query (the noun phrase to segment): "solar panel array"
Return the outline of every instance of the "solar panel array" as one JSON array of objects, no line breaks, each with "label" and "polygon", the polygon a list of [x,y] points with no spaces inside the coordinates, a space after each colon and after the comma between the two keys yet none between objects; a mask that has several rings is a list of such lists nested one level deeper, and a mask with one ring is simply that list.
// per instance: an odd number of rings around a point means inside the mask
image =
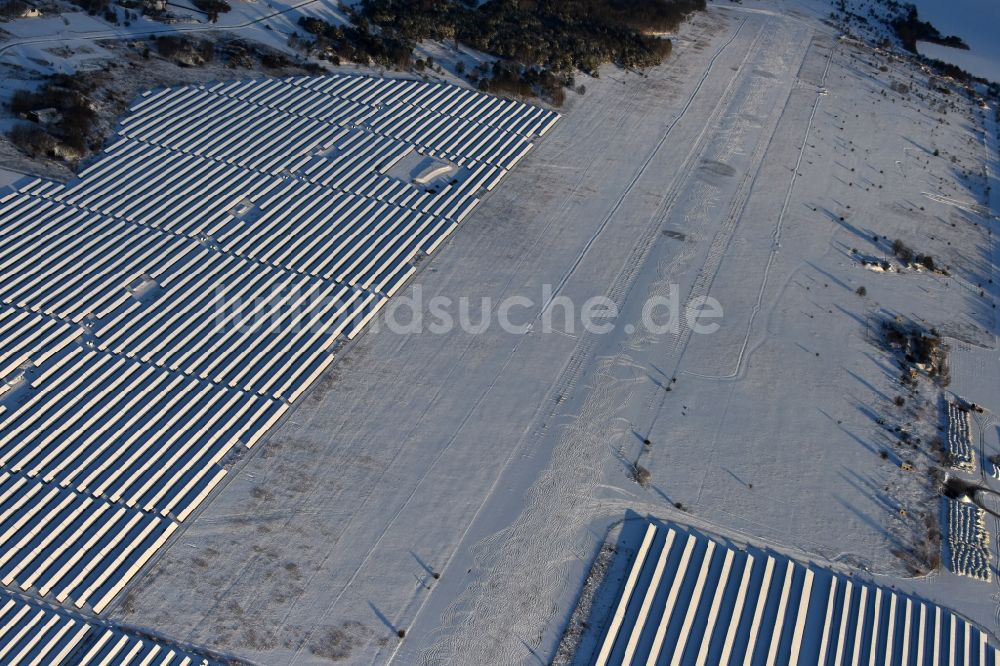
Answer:
[{"label": "solar panel array", "polygon": [[982,508],[970,502],[945,498],[948,516],[947,547],[952,572],[985,582],[990,582],[992,578],[992,552],[990,546],[990,536],[985,524],[986,512]]},{"label": "solar panel array", "polygon": [[698,533],[649,523],[617,602],[605,624],[593,661],[596,666],[640,664],[831,664],[964,664],[970,666],[996,666],[1000,659],[982,631],[940,606],[882,587],[815,567],[808,567],[770,551],[734,548]]},{"label": "solar panel array", "polygon": [[227,455],[237,447],[252,447],[412,275],[420,258],[432,253],[559,117],[554,112],[444,84],[338,75],[312,78],[258,79],[180,87],[146,93],[135,102],[104,152],[68,183],[26,178],[0,197],[0,575],[6,588],[96,612],[102,611],[226,475]]},{"label": "solar panel array", "polygon": [[120,666],[219,666],[225,662],[100,622],[86,619],[58,608],[41,604],[16,596],[0,593],[0,662],[8,666],[32,665],[57,666],[93,666],[113,664]]}]

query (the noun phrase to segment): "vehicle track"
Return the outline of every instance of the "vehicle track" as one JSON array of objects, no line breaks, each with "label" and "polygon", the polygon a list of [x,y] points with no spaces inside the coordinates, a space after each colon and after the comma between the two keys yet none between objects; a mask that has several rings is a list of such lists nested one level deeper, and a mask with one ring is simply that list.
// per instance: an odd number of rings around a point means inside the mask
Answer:
[{"label": "vehicle track", "polygon": [[[787,213],[791,197],[808,142],[809,136],[823,95],[818,91],[806,128],[782,207],[772,235],[772,247],[767,260],[761,285],[755,304],[748,321],[747,328],[736,362],[734,370],[730,374],[715,376],[684,371],[685,373],[705,379],[729,380],[738,377],[740,370],[745,359],[754,322],[763,305],[763,300],[772,266],[778,251],[784,219]],[[835,46],[828,55],[826,64],[819,87],[824,87],[836,48]]]},{"label": "vehicle track", "polygon": [[[483,393],[479,397],[453,431],[453,435],[434,457],[431,463],[423,472],[402,505],[396,510],[362,560],[322,614],[323,618],[330,614],[356,579],[378,547],[423,485],[426,479],[457,439],[460,432],[492,390],[498,380],[514,357],[513,350]],[[580,173],[571,191],[563,197],[560,206],[548,216],[537,235],[542,238],[556,221],[564,217],[580,186],[594,167],[594,163],[588,163]],[[639,88],[631,85],[623,103],[615,106],[614,122],[619,128],[636,104]],[[426,408],[410,427],[407,435],[401,438],[402,442],[408,441],[413,432],[417,431],[426,416],[437,403],[441,393],[449,383],[446,377],[428,403]],[[508,293],[515,277],[522,274],[522,268],[533,253],[526,253],[521,255],[501,291],[498,300]],[[299,641],[299,646],[292,659],[291,664],[297,663],[315,632],[315,629]],[[475,342],[475,338],[470,338],[458,360],[453,366],[448,377],[462,365],[462,361]],[[606,123],[608,118],[595,113],[590,122],[594,124]],[[291,613],[291,608],[280,625],[274,630],[273,635],[277,636],[286,624]],[[403,447],[399,447],[396,454],[384,468],[383,474],[390,469]],[[311,587],[307,581],[303,593]],[[322,622],[315,622],[314,627],[320,627]],[[322,564],[313,576],[323,569]],[[353,515],[347,527],[355,520]],[[330,553],[334,551],[335,542],[330,549]],[[372,487],[377,487],[378,481]],[[367,502],[367,495],[363,503]]]},{"label": "vehicle track", "polygon": [[[661,149],[673,129],[689,110],[696,96],[707,79],[717,58],[738,36],[747,21],[745,17],[731,38],[717,50],[693,92],[678,115],[667,127],[657,143],[597,228],[565,275],[556,286],[547,302],[543,304],[532,326],[540,319],[574,273],[638,182]],[[658,223],[648,229],[641,242],[633,248],[633,254],[646,255],[658,229]],[[617,277],[616,283],[621,285],[622,294],[630,283],[632,275]],[[683,174],[691,168],[690,160],[692,153],[689,154],[680,170]],[[634,275],[642,265],[626,262],[626,270],[631,270]],[[738,78],[734,76],[722,97],[731,96],[733,83]],[[712,121],[706,123],[696,145],[700,143]],[[759,31],[747,55],[755,48],[761,36]],[[673,189],[671,197],[666,197],[664,201],[671,200],[676,197],[677,190]],[[609,296],[617,303],[614,287]],[[740,66],[741,71],[746,63],[745,59]],[[715,109],[720,109],[722,99]],[[667,207],[661,202],[662,211]]]},{"label": "vehicle track", "polygon": [[[556,571],[565,564],[566,558],[586,552],[586,543],[580,540],[580,530],[592,517],[579,506],[599,483],[608,458],[614,455],[613,443],[626,433],[626,427],[618,416],[634,399],[635,377],[619,377],[616,372],[628,365],[628,355],[622,353],[599,359],[593,381],[578,416],[566,426],[553,453],[553,462],[527,493],[524,511],[512,525],[473,546],[473,555],[482,574],[442,615],[443,637],[422,656],[425,662],[447,661],[461,654],[464,659],[494,663],[516,661],[527,645],[537,644],[541,637],[534,634],[555,609],[538,608],[543,599],[550,599],[565,583]],[[638,267],[647,257],[663,219],[705,147],[705,137],[731,103],[736,81],[746,74],[742,66],[737,69],[673,181],[670,195],[666,196],[647,233],[640,238],[608,293],[624,301],[638,274]],[[582,352],[554,385],[555,391],[577,381],[584,356]],[[745,65],[758,48],[763,31],[761,27],[742,60]],[[587,335],[577,344],[580,352],[594,347]],[[543,541],[539,544],[539,530],[548,530]],[[552,513],[559,515],[553,526]],[[549,418],[559,410],[554,406]]]},{"label": "vehicle track", "polygon": [[[697,300],[708,296],[725,254],[731,243],[759,170],[783,113],[783,108],[781,113],[771,113],[767,126],[762,133],[752,155],[749,166],[742,177],[727,214],[720,228],[714,236],[706,259],[699,271],[683,305],[682,312]],[[670,339],[666,353],[665,374],[672,378],[677,375],[692,332],[683,325],[679,332]],[[667,398],[666,393],[656,386],[651,386],[645,406],[654,413],[648,427],[643,430],[645,436],[650,433],[657,421]],[[740,130],[737,126],[731,131],[737,135]],[[722,150],[731,150],[733,145],[726,145]],[[759,95],[753,101],[760,101]],[[725,158],[721,154],[716,157]]]}]

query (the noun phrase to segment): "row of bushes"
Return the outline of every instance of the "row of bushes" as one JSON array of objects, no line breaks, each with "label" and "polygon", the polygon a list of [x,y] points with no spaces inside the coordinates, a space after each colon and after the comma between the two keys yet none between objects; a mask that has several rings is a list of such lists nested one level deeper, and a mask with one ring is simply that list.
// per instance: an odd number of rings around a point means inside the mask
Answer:
[{"label": "row of bushes", "polygon": [[897,238],[892,245],[893,254],[903,263],[907,265],[914,264],[918,264],[931,271],[937,271],[936,263],[931,255],[919,254],[913,251],[906,243]]},{"label": "row of bushes", "polygon": [[23,0],[0,0],[0,17],[7,18],[16,18],[22,15],[25,11],[29,9],[29,5]]},{"label": "row of bushes", "polygon": [[705,8],[705,0],[562,0],[490,0],[480,5],[452,0],[363,0],[357,10],[348,10],[352,26],[336,26],[317,18],[301,17],[298,24],[315,37],[317,48],[334,54],[336,61],[346,60],[403,69],[411,67],[414,44],[424,40],[461,43],[499,58],[490,71],[472,73],[482,89],[525,96],[540,95],[559,105],[564,97],[564,86],[572,86],[574,70],[594,72],[600,65],[611,62],[623,67],[640,68],[659,64],[671,53],[672,41],[652,33],[674,29],[690,12]]}]

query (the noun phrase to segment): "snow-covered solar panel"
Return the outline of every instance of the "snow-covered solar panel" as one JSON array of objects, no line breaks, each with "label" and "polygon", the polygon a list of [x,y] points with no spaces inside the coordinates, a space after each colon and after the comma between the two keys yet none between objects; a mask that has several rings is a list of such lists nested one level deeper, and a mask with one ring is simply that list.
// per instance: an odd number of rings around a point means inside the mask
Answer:
[{"label": "snow-covered solar panel", "polygon": [[81,328],[63,320],[34,313],[21,309],[0,305],[0,380],[7,380],[21,368],[27,365],[38,366],[77,340],[83,332]]},{"label": "snow-covered solar panel", "polygon": [[87,623],[67,613],[26,601],[0,592],[0,661],[11,666],[18,666],[22,664],[62,664],[84,640],[91,628]]},{"label": "snow-covered solar panel", "polygon": [[205,250],[188,270],[162,276],[155,293],[142,301],[133,300],[93,326],[98,348],[232,388],[289,399],[302,388],[305,378],[330,362],[333,344],[381,296],[368,294],[345,283],[304,276],[237,257]]},{"label": "snow-covered solar panel", "polygon": [[[260,107],[251,107],[252,113],[220,113],[209,108],[194,117],[178,116],[167,119],[151,118],[146,122],[131,123],[120,130],[119,135],[130,139],[215,159],[251,169],[274,172],[286,167],[291,158],[327,149],[336,137],[335,129],[325,122],[305,117],[297,117]],[[217,104],[220,98],[209,93],[202,93],[206,107]],[[222,98],[227,104],[245,108],[249,106],[238,101]]]},{"label": "snow-covered solar panel", "polygon": [[221,666],[222,661],[91,618],[84,617],[71,611],[0,591],[0,662],[8,666],[32,665],[55,666],[108,666]]},{"label": "snow-covered solar panel", "polygon": [[278,110],[282,113],[316,119],[335,125],[361,125],[372,115],[376,108],[374,105],[347,99],[335,99],[291,84],[288,80],[273,78],[264,80],[256,79],[219,83],[201,88],[213,94],[232,98],[249,105]]},{"label": "snow-covered solar panel", "polygon": [[66,666],[106,666],[112,664],[116,666],[221,666],[228,662],[193,653],[180,647],[157,641],[149,637],[124,631],[115,627],[97,625],[87,638],[86,643],[80,646],[70,660],[66,662]]},{"label": "snow-covered solar panel", "polygon": [[130,508],[19,474],[4,472],[0,474],[0,579],[6,587],[34,591],[44,597],[50,595],[58,602],[71,602],[77,607],[89,606],[99,613],[176,528],[176,524],[164,517]]},{"label": "snow-covered solar panel", "polygon": [[70,184],[54,198],[65,203],[168,232],[196,237],[204,235],[211,236],[226,225],[241,206],[280,184],[281,178],[242,168],[222,162],[129,140],[122,140],[111,145],[104,160],[90,169],[85,176]]},{"label": "snow-covered solar panel", "polygon": [[380,109],[369,122],[367,126],[373,132],[413,144],[427,151],[458,163],[473,159],[509,169],[532,147],[530,140],[523,136],[487,125],[442,115],[418,107],[400,106],[387,106]]},{"label": "snow-covered solar panel", "polygon": [[335,97],[375,106],[398,105],[404,104],[446,115],[490,125],[528,137],[543,135],[559,117],[555,112],[516,101],[491,96],[451,85],[404,79],[376,79],[368,77],[335,75],[327,77],[299,77],[288,79],[290,83]]},{"label": "snow-covered solar panel", "polygon": [[283,403],[252,394],[237,391],[121,357],[78,347],[39,369],[38,376],[31,381],[32,393],[24,403],[6,407],[0,415],[0,467],[149,511],[168,512],[182,520],[221,479],[224,470],[216,463],[239,441],[251,445],[284,410]]},{"label": "snow-covered solar panel", "polygon": [[291,182],[258,201],[260,214],[245,220],[217,239],[224,250],[303,273],[341,282],[388,295],[394,292],[401,273],[409,273],[409,263],[417,252],[430,252],[439,234],[449,232],[454,227],[447,220],[348,194],[324,195],[322,187]]},{"label": "snow-covered solar panel", "polygon": [[633,557],[632,564],[608,617],[597,620],[600,637],[588,662],[598,666],[626,663],[671,664],[966,664],[970,666],[998,666],[998,654],[987,634],[939,605],[820,567],[802,564],[772,551],[720,542],[699,532],[649,522],[638,548],[619,550],[620,557]]},{"label": "snow-covered solar panel", "polygon": [[177,262],[181,262],[198,243],[134,226],[121,220],[22,194],[0,208],[0,302],[78,323],[88,316],[100,316],[128,299],[130,286],[145,276],[155,277]]}]

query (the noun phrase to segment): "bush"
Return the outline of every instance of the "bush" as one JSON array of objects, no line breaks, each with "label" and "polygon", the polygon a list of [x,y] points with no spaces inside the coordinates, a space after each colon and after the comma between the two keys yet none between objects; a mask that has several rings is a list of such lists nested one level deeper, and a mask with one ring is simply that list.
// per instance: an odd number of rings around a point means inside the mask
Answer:
[{"label": "bush", "polygon": [[156,40],[157,50],[162,57],[176,60],[179,64],[196,65],[212,62],[215,57],[215,44],[209,40],[196,41],[180,36],[170,35],[161,37]]},{"label": "bush", "polygon": [[183,50],[187,46],[188,42],[184,38],[176,36],[163,36],[156,39],[156,45],[158,53],[165,58],[172,58]]},{"label": "bush", "polygon": [[231,11],[231,6],[224,0],[191,0],[194,6],[204,12],[209,13],[223,13]]},{"label": "bush", "polygon": [[859,286],[856,291],[856,295],[863,297],[867,295],[867,291],[865,286]]},{"label": "bush", "polygon": [[0,16],[7,18],[16,18],[21,16],[30,6],[23,0],[2,0],[0,3]]},{"label": "bush", "polygon": [[110,5],[106,0],[71,0],[71,2],[90,14],[95,15],[104,11]]},{"label": "bush", "polygon": [[901,261],[906,264],[908,264],[912,262],[914,258],[914,253],[904,242],[897,238],[892,245],[893,254]]},{"label": "bush", "polygon": [[42,129],[36,126],[26,125],[15,127],[11,134],[11,139],[31,155],[53,155],[57,146],[61,143],[79,154],[86,151],[90,134],[97,117],[86,94],[89,90],[87,83],[78,77],[63,75],[52,76],[38,91],[18,91],[13,94],[10,104],[11,111],[19,115],[52,107],[59,112],[60,118]]},{"label": "bush", "polygon": [[391,31],[371,32],[369,22],[364,17],[351,13],[356,25],[343,27],[331,24],[318,18],[300,17],[298,21],[299,26],[316,37],[317,48],[333,51],[337,58],[365,64],[374,61],[377,65],[406,69],[410,67],[413,42],[402,38]]},{"label": "bush", "polygon": [[643,487],[647,487],[651,480],[651,473],[648,469],[637,463],[634,463],[632,473],[633,480]]},{"label": "bush", "polygon": [[290,60],[283,54],[279,52],[269,52],[262,55],[260,59],[263,66],[268,68],[277,69],[286,67],[290,64]]},{"label": "bush", "polygon": [[58,144],[56,139],[37,126],[22,123],[14,126],[9,135],[10,140],[19,148],[32,157],[48,155],[52,154]]},{"label": "bush", "polygon": [[217,20],[219,14],[231,11],[231,6],[224,0],[191,0],[193,5],[207,15],[209,20],[213,22]]}]

